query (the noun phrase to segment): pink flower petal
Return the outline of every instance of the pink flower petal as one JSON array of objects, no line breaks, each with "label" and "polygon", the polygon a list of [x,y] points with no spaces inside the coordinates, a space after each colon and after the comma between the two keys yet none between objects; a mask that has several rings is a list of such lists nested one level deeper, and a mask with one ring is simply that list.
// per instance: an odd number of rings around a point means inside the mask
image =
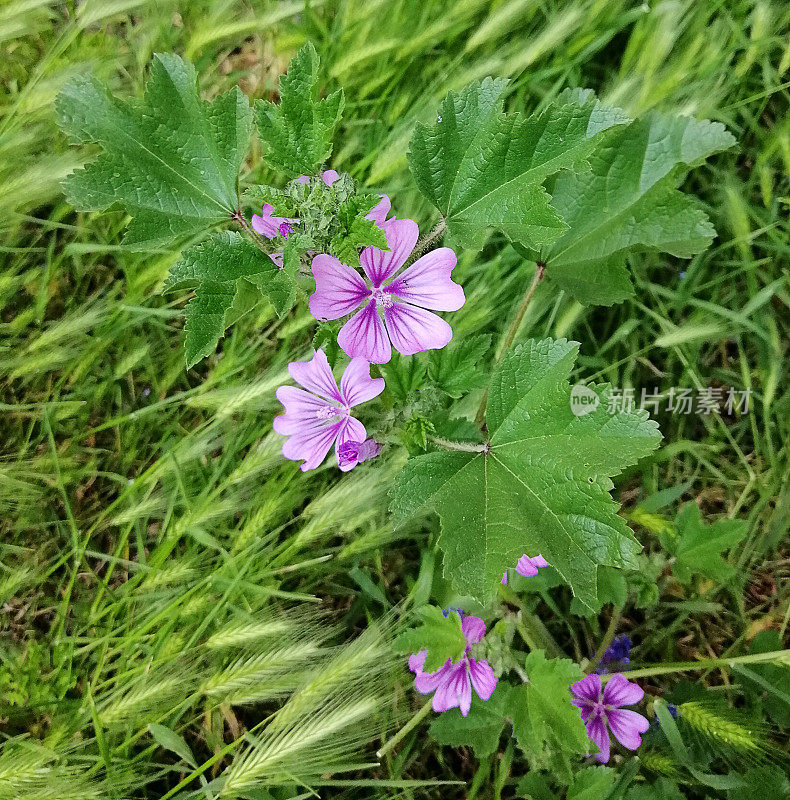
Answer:
[{"label": "pink flower petal", "polygon": [[478,662],[470,657],[469,659],[471,683],[481,700],[488,700],[496,687],[497,681],[493,668],[484,660]]},{"label": "pink flower petal", "polygon": [[422,673],[422,668],[427,657],[427,650],[422,650],[417,653],[409,656],[408,665],[409,670],[415,673]]},{"label": "pink flower petal", "polygon": [[271,204],[263,204],[261,215],[253,215],[251,219],[251,223],[254,230],[266,238],[271,239],[279,234],[279,226],[283,223],[296,223],[297,219],[283,218],[272,216],[274,208]]},{"label": "pink flower petal", "polygon": [[282,435],[291,435],[303,432],[306,428],[319,427],[325,427],[329,418],[325,409],[335,409],[339,416],[341,409],[309,392],[299,388],[290,386],[280,386],[276,392],[276,397],[284,407],[285,413],[274,418],[273,425],[275,432]]},{"label": "pink flower petal", "polygon": [[[353,358],[345,370],[341,379],[340,392],[344,402],[348,407],[353,407],[370,400],[381,394],[385,387],[385,382],[383,378],[370,378],[370,363],[362,358]],[[363,442],[365,436],[356,441]]]},{"label": "pink flower petal", "polygon": [[396,303],[384,310],[386,327],[393,346],[397,351],[405,355],[411,355],[426,350],[443,348],[452,338],[452,329],[446,321],[431,312],[403,303]]},{"label": "pink flower petal", "polygon": [[338,172],[332,169],[324,170],[321,177],[324,183],[329,187],[339,178]]},{"label": "pink flower petal", "polygon": [[441,712],[458,706],[468,690],[469,701],[471,705],[471,686],[468,679],[466,660],[462,659],[458,664],[441,668],[446,671],[440,681],[433,698],[432,706],[434,711]]},{"label": "pink flower petal", "polygon": [[462,625],[462,632],[468,645],[472,645],[481,641],[485,635],[486,629],[484,621],[478,617],[471,615],[463,616]]},{"label": "pink flower petal", "polygon": [[384,324],[378,314],[375,300],[371,300],[362,310],[357,312],[340,330],[337,340],[339,345],[347,355],[353,358],[359,357],[376,364],[387,363],[391,357],[391,347]]},{"label": "pink flower petal", "polygon": [[372,208],[370,212],[366,215],[365,219],[374,221],[378,227],[383,228],[388,213],[389,213],[391,205],[389,197],[386,195],[381,195],[381,198],[378,204]]},{"label": "pink flower petal", "polygon": [[472,692],[472,688],[468,672],[465,668],[456,678],[456,685],[455,689],[458,700],[458,705],[463,717],[467,716],[471,706]]},{"label": "pink flower petal", "polygon": [[379,287],[383,282],[396,273],[399,268],[405,263],[415,246],[419,233],[417,223],[409,219],[398,220],[393,218],[381,226],[385,232],[389,250],[385,251],[372,247],[364,248],[360,255],[360,261],[364,270],[374,287]]},{"label": "pink flower petal", "polygon": [[385,287],[387,291],[414,305],[424,308],[441,311],[456,311],[464,305],[465,299],[463,288],[451,280],[450,275],[456,264],[456,254],[449,248],[443,247],[424,255],[397,277],[392,283]]},{"label": "pink flower petal", "polygon": [[308,302],[310,312],[317,320],[334,320],[344,316],[355,309],[370,295],[370,291],[359,274],[333,256],[321,254],[313,258],[311,267],[316,287]]},{"label": "pink flower petal", "polygon": [[525,577],[535,577],[538,573],[538,568],[548,566],[548,563],[539,555],[535,557],[530,557],[525,554],[521,557],[517,563],[516,569],[517,573]]},{"label": "pink flower petal", "polygon": [[607,712],[606,716],[609,727],[614,736],[626,749],[635,750],[641,745],[641,734],[647,731],[649,727],[649,721],[642,715],[633,711],[621,709],[615,709]]},{"label": "pink flower petal", "polygon": [[607,705],[617,706],[632,705],[641,701],[644,696],[644,691],[636,684],[629,681],[620,673],[616,673],[609,679],[603,692],[603,702]]},{"label": "pink flower petal", "polygon": [[416,675],[414,683],[416,690],[421,694],[428,694],[436,690],[440,686],[444,686],[453,670],[453,667],[449,659],[440,669],[433,673],[425,672],[421,672]]},{"label": "pink flower petal", "polygon": [[577,699],[572,699],[570,703],[580,709],[582,721],[586,724],[592,714],[594,709],[592,704],[590,701]]},{"label": "pink flower petal", "polygon": [[586,728],[588,736],[598,747],[600,752],[595,755],[596,760],[602,763],[607,763],[610,756],[610,741],[602,716],[595,716],[586,724]]},{"label": "pink flower petal", "polygon": [[344,472],[348,472],[356,466],[356,462],[341,464],[339,449],[346,441],[364,441],[367,434],[364,425],[353,417],[347,417],[341,424],[338,436],[335,441],[335,454],[338,467]]},{"label": "pink flower petal", "polygon": [[303,472],[314,469],[321,464],[332,446],[340,430],[340,422],[328,426],[309,428],[302,432],[293,435],[284,442],[282,449],[282,453],[285,458],[291,460],[304,460],[300,468]]},{"label": "pink flower petal", "polygon": [[288,366],[289,373],[294,380],[305,388],[325,398],[343,403],[333,374],[324,351],[320,349],[315,351],[312,359],[307,362],[291,362]]},{"label": "pink flower petal", "polygon": [[599,675],[593,673],[586,676],[581,680],[571,684],[570,689],[579,698],[593,702],[599,702],[601,695],[601,681]]},{"label": "pink flower petal", "polygon": [[502,573],[502,578],[501,582],[503,585],[507,585],[508,581],[507,573],[506,571]]}]

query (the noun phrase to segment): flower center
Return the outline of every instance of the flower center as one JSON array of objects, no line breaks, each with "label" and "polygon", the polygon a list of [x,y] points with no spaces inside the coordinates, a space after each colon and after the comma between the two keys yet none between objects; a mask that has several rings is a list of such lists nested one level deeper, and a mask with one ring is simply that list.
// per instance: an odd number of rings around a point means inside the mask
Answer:
[{"label": "flower center", "polygon": [[392,307],[394,304],[392,297],[385,289],[379,287],[371,289],[371,296],[376,300],[377,305],[385,309]]},{"label": "flower center", "polygon": [[327,405],[322,406],[316,410],[315,415],[319,421],[328,421],[341,416],[347,416],[349,412],[347,409],[342,409],[332,405]]},{"label": "flower center", "polygon": [[603,702],[599,701],[593,703],[593,716],[599,716],[603,717],[605,713],[606,708]]},{"label": "flower center", "polygon": [[293,234],[293,227],[288,223],[283,222],[279,226],[279,232],[283,237],[287,239],[292,232]]}]

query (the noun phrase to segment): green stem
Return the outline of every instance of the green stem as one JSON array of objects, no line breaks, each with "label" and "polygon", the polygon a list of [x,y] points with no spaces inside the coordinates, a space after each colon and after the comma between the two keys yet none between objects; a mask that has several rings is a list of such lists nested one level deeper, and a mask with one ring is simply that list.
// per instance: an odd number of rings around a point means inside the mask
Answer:
[{"label": "green stem", "polygon": [[477,444],[465,442],[459,442],[435,436],[429,436],[430,441],[443,449],[467,452],[474,452],[487,453],[490,446],[486,443]]},{"label": "green stem", "polygon": [[239,225],[242,229],[252,240],[255,245],[263,252],[269,256],[272,252],[269,240],[259,234],[252,226],[239,209],[230,218]]},{"label": "green stem", "polygon": [[[512,345],[537,288],[545,273],[546,266],[545,262],[537,261],[536,270],[532,280],[525,293],[515,313],[504,339],[497,349],[494,360],[494,365],[498,364],[506,351]],[[475,420],[477,425],[481,426],[485,417],[485,412],[488,394],[488,390],[486,389],[479,405]]]},{"label": "green stem", "polygon": [[592,672],[601,661],[606,651],[612,643],[615,636],[617,627],[619,623],[622,609],[618,607],[614,607],[610,621],[604,636],[600,643],[598,648],[589,664],[585,669],[586,674]]},{"label": "green stem", "polygon": [[519,609],[519,617],[516,621],[516,628],[524,641],[532,649],[543,649],[549,657],[567,657],[551,634],[538,617],[527,610],[516,593],[506,585],[499,585],[499,594],[505,601]]},{"label": "green stem", "polygon": [[432,705],[432,700],[428,700],[423,706],[398,732],[377,751],[376,756],[379,760],[390,751],[430,713]]},{"label": "green stem", "polygon": [[443,216],[440,221],[430,232],[419,239],[404,266],[409,266],[428,250],[433,243],[435,241],[443,235],[446,229],[446,221]]},{"label": "green stem", "polygon": [[[640,678],[686,671],[708,670],[720,667],[733,667],[740,664],[750,664],[777,661],[790,664],[790,649],[731,657],[707,659],[697,661],[673,662],[656,666],[639,668],[627,671],[628,679]],[[612,675],[603,675],[602,680],[606,681]]]}]

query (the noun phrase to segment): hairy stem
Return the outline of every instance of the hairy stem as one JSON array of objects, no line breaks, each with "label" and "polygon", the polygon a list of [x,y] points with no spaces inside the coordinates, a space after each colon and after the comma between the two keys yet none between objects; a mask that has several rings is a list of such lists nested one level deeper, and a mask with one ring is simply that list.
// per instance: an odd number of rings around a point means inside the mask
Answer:
[{"label": "hairy stem", "polygon": [[477,444],[465,442],[460,442],[454,441],[440,437],[433,436],[429,436],[430,441],[443,449],[466,452],[471,452],[488,453],[490,448],[488,443]]},{"label": "hairy stem", "polygon": [[427,234],[421,237],[416,244],[414,249],[406,262],[404,266],[408,266],[414,262],[430,248],[433,243],[443,235],[446,229],[446,221],[443,216],[439,223]]},{"label": "hairy stem", "polygon": [[528,611],[519,597],[509,586],[503,584],[498,587],[499,596],[511,605],[519,609],[519,616],[516,621],[516,628],[524,641],[532,649],[543,649],[549,657],[566,657],[565,653],[545,626],[536,615]]},{"label": "hairy stem", "polygon": [[393,748],[412,730],[429,714],[432,706],[432,700],[428,700],[423,706],[402,728],[377,751],[376,756],[379,760]]},{"label": "hairy stem", "polygon": [[239,209],[232,215],[231,219],[238,224],[260,250],[269,256],[273,252],[269,240],[262,236],[254,229],[249,221],[245,217]]},{"label": "hairy stem", "polygon": [[[532,280],[525,293],[514,315],[505,337],[495,353],[494,365],[498,364],[506,351],[512,344],[517,334],[527,310],[532,300],[536,290],[545,273],[546,264],[539,260],[536,264],[536,270]],[[488,393],[487,388],[484,393],[475,418],[476,424],[482,425],[484,419]]]},{"label": "hairy stem", "polygon": [[[689,671],[707,670],[722,667],[733,667],[740,664],[748,664],[772,662],[790,663],[790,649],[731,657],[725,657],[682,662],[674,662],[629,670],[627,674],[629,678],[638,678]],[[611,675],[603,675],[601,680],[606,681]]]},{"label": "hairy stem", "polygon": [[613,642],[620,619],[622,609],[616,606],[613,610],[606,632],[597,649],[592,659],[585,669],[586,674],[592,672],[601,661],[606,651]]}]

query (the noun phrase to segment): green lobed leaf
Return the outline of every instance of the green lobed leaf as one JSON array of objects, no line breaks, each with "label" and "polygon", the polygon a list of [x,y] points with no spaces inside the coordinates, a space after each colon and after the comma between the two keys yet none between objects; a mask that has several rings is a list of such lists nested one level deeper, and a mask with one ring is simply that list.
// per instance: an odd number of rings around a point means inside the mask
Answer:
[{"label": "green lobed leaf", "polygon": [[322,99],[318,99],[319,79],[319,57],[313,45],[308,42],[298,52],[291,62],[287,74],[280,78],[280,104],[262,100],[255,102],[255,115],[260,138],[265,147],[264,159],[274,168],[290,175],[315,175],[331,154],[334,131],[341,118],[344,104],[343,91],[339,90]]},{"label": "green lobed leaf", "polygon": [[213,236],[203,243],[186,249],[179,260],[172,266],[164,285],[164,292],[182,288],[195,288],[195,296],[185,307],[185,344],[187,368],[212,353],[231,321],[239,316],[240,293],[247,291],[240,283],[248,282],[269,298],[278,315],[282,316],[292,305],[295,295],[293,279],[286,271],[278,269],[271,258],[238,233],[225,231]]},{"label": "green lobed leaf", "polygon": [[193,65],[172,54],[156,54],[152,62],[143,102],[117,100],[91,75],[78,76],[67,83],[56,98],[55,108],[58,124],[77,143],[98,143],[105,151],[94,161],[72,173],[63,184],[69,203],[81,210],[101,210],[118,204],[133,217],[123,243],[138,250],[163,245],[185,236],[192,235],[231,218],[238,208],[237,181],[239,167],[246,153],[251,131],[251,111],[247,99],[237,87],[207,104],[200,99]]},{"label": "green lobed leaf", "polygon": [[682,508],[675,521],[675,532],[663,535],[661,539],[664,546],[675,558],[672,568],[673,574],[683,583],[689,584],[693,575],[701,575],[720,582],[729,580],[735,573],[734,568],[722,559],[721,555],[743,539],[748,531],[748,524],[742,519],[722,519],[708,525],[703,521],[700,510],[696,502],[689,502]]},{"label": "green lobed leaf", "polygon": [[541,553],[570,586],[582,607],[596,609],[598,566],[633,567],[639,547],[609,493],[613,485],[610,478],[657,448],[661,437],[657,426],[644,411],[608,413],[608,386],[593,387],[601,401],[595,410],[581,417],[571,412],[569,378],[578,350],[577,343],[549,339],[541,341],[530,340],[507,353],[492,375],[486,413],[488,444],[475,449],[434,451],[408,460],[391,489],[391,509],[397,522],[424,510],[435,510],[443,522],[439,545],[444,552],[444,572],[458,591],[484,602],[493,596],[505,570],[512,567],[523,553]]},{"label": "green lobed leaf", "polygon": [[594,767],[581,770],[574,778],[574,783],[568,788],[567,800],[605,800],[609,797],[617,778],[617,773],[613,769],[605,767]]},{"label": "green lobed leaf", "polygon": [[626,265],[626,255],[650,249],[686,259],[707,248],[716,233],[713,226],[694,200],[675,188],[691,167],[701,163],[709,156],[732,146],[736,141],[720,123],[649,114],[625,126],[616,128],[604,138],[589,157],[590,170],[560,174],[551,188],[552,203],[569,227],[541,256],[547,265],[546,274],[580,302],[611,305],[634,293]]},{"label": "green lobed leaf", "polygon": [[523,750],[532,769],[538,769],[548,764],[550,757],[559,752],[570,754],[580,754],[588,752],[590,743],[578,709],[571,702],[570,685],[583,677],[583,672],[578,665],[567,659],[546,659],[543,650],[533,650],[527,655],[524,669],[530,681],[513,689],[509,699],[509,712],[513,725],[513,734],[519,746]]},{"label": "green lobed leaf", "polygon": [[468,391],[485,387],[487,380],[486,372],[479,363],[483,358],[490,347],[491,335],[478,335],[468,337],[440,350],[429,351],[428,362],[428,374],[436,387],[455,399],[459,398]]},{"label": "green lobed leaf", "polygon": [[425,606],[416,612],[421,618],[421,624],[400,634],[395,641],[395,650],[404,653],[417,653],[422,650],[428,650],[422,671],[433,672],[443,666],[448,659],[456,663],[463,655],[466,643],[462,630],[460,615],[452,611],[445,616],[441,609],[435,606]]},{"label": "green lobed leaf", "polygon": [[410,357],[405,357],[393,351],[391,360],[387,363],[378,366],[385,380],[386,388],[397,404],[402,405],[406,404],[413,400],[413,394],[425,384],[425,367],[418,358]]},{"label": "green lobed leaf", "polygon": [[544,775],[538,772],[531,771],[521,778],[517,786],[516,796],[525,800],[557,800],[557,794],[553,791]]},{"label": "green lobed leaf", "polygon": [[478,758],[484,758],[497,750],[501,734],[509,712],[512,686],[500,681],[491,697],[486,701],[481,701],[477,695],[473,694],[471,706],[467,717],[462,716],[459,709],[455,708],[444,712],[434,718],[428,732],[440,745],[451,746],[471,746]]},{"label": "green lobed leaf", "polygon": [[480,249],[490,230],[501,230],[512,240],[529,247],[540,248],[554,241],[568,227],[550,203],[550,197],[542,185],[547,178],[560,170],[581,167],[605,130],[628,121],[623,111],[602,106],[590,92],[565,92],[560,101],[537,114],[503,113],[501,96],[507,80],[487,78],[446,97],[440,107],[437,123],[431,126],[418,125],[412,138],[408,158],[411,172],[420,190],[439,210],[446,219],[449,233],[466,246]]}]

